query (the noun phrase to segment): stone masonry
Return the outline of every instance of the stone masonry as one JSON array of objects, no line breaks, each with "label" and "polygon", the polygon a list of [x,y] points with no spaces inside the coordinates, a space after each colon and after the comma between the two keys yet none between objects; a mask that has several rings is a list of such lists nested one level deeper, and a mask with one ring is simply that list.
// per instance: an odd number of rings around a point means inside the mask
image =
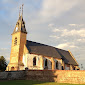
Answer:
[{"label": "stone masonry", "polygon": [[9,71],[4,72],[0,72],[0,80],[23,80],[21,79],[26,80],[33,80],[42,81],[51,82],[66,83],[81,84],[85,84],[85,71],[81,70],[83,71],[77,70],[25,70],[21,71],[11,71],[7,72]]}]

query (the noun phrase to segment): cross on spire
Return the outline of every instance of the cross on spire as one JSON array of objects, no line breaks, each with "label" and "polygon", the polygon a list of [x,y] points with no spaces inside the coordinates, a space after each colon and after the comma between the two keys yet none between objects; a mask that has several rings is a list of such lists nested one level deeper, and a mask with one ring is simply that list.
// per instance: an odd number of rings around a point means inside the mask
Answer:
[{"label": "cross on spire", "polygon": [[23,15],[23,8],[24,4],[22,4],[22,17]]},{"label": "cross on spire", "polygon": [[19,13],[19,18],[21,13],[21,8],[20,6]]},{"label": "cross on spire", "polygon": [[[21,7],[20,5],[19,13],[19,17],[22,15],[23,18],[23,8],[24,4],[22,4],[22,8]],[[21,9],[22,9],[22,13],[21,14]]]}]

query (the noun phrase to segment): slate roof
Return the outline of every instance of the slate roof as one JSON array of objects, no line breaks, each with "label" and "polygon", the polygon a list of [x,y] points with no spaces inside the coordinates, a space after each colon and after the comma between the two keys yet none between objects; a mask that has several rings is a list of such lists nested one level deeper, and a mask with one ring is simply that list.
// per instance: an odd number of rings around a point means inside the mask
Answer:
[{"label": "slate roof", "polygon": [[31,41],[27,40],[26,46],[30,53],[41,55],[45,56],[52,57],[56,58],[61,59],[67,64],[69,64],[78,65],[74,59],[72,57],[69,52],[64,50],[60,49],[50,46],[43,44]]},{"label": "slate roof", "polygon": [[59,53],[61,56],[63,61],[67,64],[69,64],[78,65],[72,57],[69,52],[61,49],[56,48]]}]

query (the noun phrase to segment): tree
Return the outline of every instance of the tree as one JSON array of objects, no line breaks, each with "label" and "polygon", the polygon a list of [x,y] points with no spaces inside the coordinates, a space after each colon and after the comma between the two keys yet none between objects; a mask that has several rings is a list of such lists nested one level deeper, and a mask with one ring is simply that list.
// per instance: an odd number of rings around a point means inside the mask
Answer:
[{"label": "tree", "polygon": [[0,56],[0,71],[5,71],[7,66],[6,59],[2,56]]}]

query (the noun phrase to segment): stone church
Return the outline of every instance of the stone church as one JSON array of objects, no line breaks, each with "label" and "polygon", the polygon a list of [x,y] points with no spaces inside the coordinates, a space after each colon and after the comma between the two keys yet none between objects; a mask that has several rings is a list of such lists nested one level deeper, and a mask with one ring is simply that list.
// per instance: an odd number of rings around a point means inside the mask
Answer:
[{"label": "stone church", "polygon": [[12,43],[11,48],[10,61],[6,69],[6,71],[21,70],[26,70],[24,69],[33,70],[46,70],[44,69],[49,70],[75,70],[79,69],[78,66],[78,64],[76,60],[70,51],[67,51],[62,49],[56,48],[51,46],[36,42],[28,40],[26,40],[27,34],[27,33],[24,20],[23,19],[23,6],[22,9],[22,13],[19,14],[19,18],[17,22],[13,32],[12,35]]}]

